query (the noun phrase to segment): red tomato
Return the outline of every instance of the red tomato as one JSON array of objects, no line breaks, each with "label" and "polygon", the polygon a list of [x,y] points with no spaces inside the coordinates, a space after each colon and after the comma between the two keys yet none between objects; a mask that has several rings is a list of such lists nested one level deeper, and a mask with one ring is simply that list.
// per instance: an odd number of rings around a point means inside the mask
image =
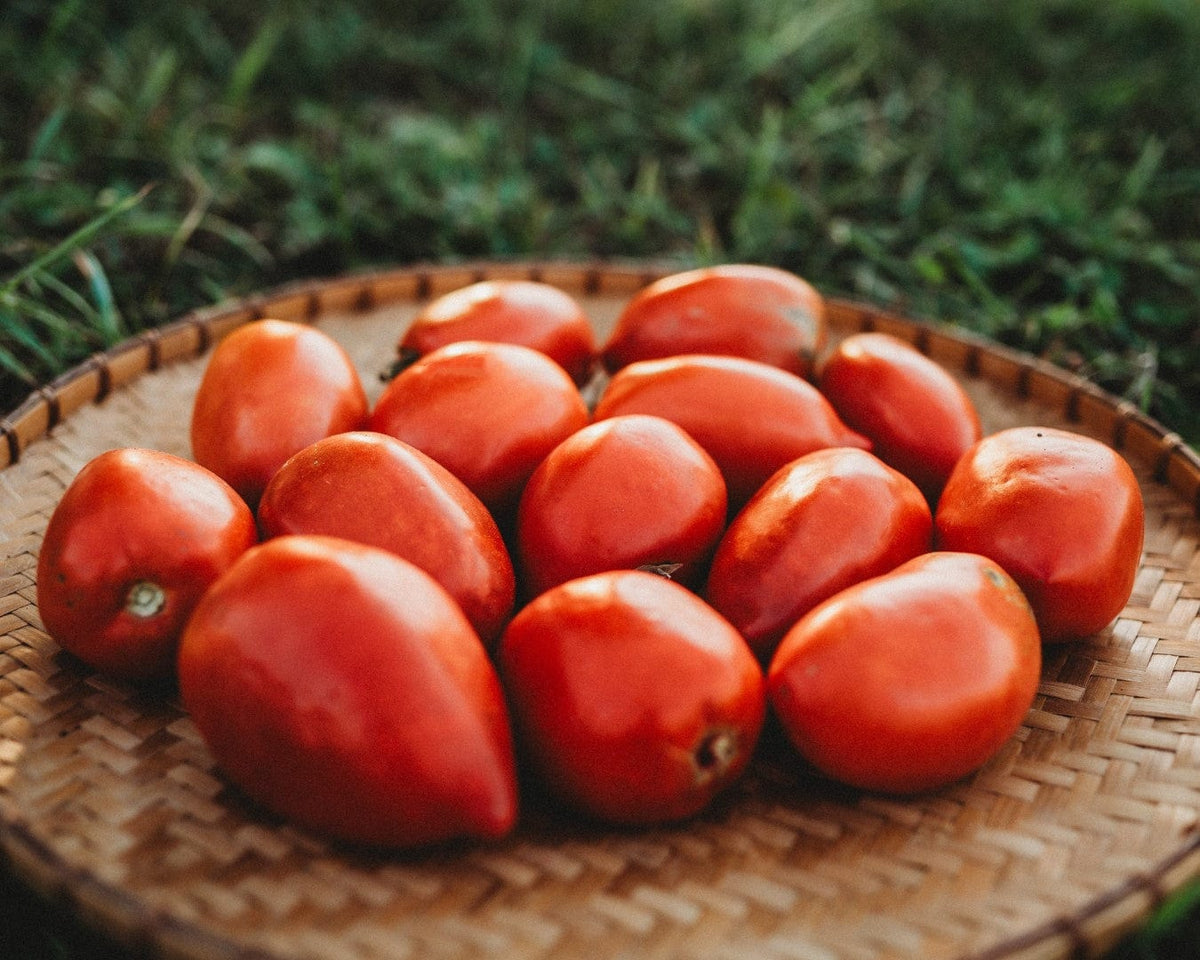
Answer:
[{"label": "red tomato", "polygon": [[717,465],[681,428],[658,416],[628,415],[591,424],[556,446],[532,475],[519,505],[517,528],[518,567],[527,596],[534,596],[566,580],[602,571],[653,566],[674,568],[674,578],[691,585],[701,574],[725,525],[726,490]]},{"label": "red tomato", "polygon": [[388,549],[432,575],[456,600],[486,644],[495,642],[511,614],[515,595],[515,578],[512,563],[497,525],[485,506],[451,473],[423,453],[395,439],[377,433],[349,432],[320,440],[288,459],[267,485],[258,508],[258,521],[265,538],[288,534],[324,534]]},{"label": "red tomato", "polygon": [[1128,603],[1140,563],[1144,534],[1144,506],[1137,479],[1124,458],[1103,443],[1069,431],[1029,426],[1006,429],[983,439],[964,456],[947,482],[935,514],[936,539],[942,549],[978,552],[993,559],[1021,585],[1037,615],[1043,638],[1050,643],[1088,635],[1105,627]]},{"label": "red tomato", "polygon": [[519,345],[463,341],[433,351],[396,376],[378,400],[370,420],[370,428],[399,439],[423,451],[455,474],[503,521],[515,508],[521,492],[535,466],[561,441],[588,423],[588,410],[575,384],[560,366],[535,350]]},{"label": "red tomato", "polygon": [[265,319],[241,326],[218,344],[209,360],[195,398],[191,424],[191,445],[196,460],[229,482],[253,508],[270,478],[288,457],[324,436],[364,427],[369,407],[360,378],[344,348],[319,329],[295,322]]},{"label": "red tomato", "polygon": [[587,315],[579,303],[565,291],[546,283],[521,280],[493,280],[479,282],[447,293],[432,301],[419,312],[397,345],[400,354],[420,356],[453,342],[467,340],[511,343],[529,347],[547,355],[563,367],[577,384],[583,384],[591,375],[596,357],[594,334]]},{"label": "red tomato", "polygon": [[102,453],[83,467],[62,496],[49,521],[38,558],[37,597],[40,616],[48,633],[64,648],[100,671],[126,678],[152,678],[167,676],[174,670],[176,645],[186,620],[205,589],[258,539],[252,513],[237,493],[219,477],[192,462],[159,451],[125,448]]},{"label": "red tomato", "polygon": [[888,573],[848,588],[814,608],[786,634],[768,670],[769,699],[790,741],[814,767],[840,782],[869,790],[905,794],[935,789],[959,779],[984,765],[1020,727],[1034,699],[1041,672],[1041,644],[1033,614],[1016,583],[991,561],[973,554],[930,552]]},{"label": "red tomato", "polygon": [[776,267],[745,264],[729,264],[675,273],[647,286],[632,298],[618,317],[601,355],[606,369],[611,373],[632,362],[684,353],[705,353],[738,356],[765,362],[805,377],[811,372],[813,356],[823,347],[827,334],[826,308],[823,297],[801,277]]},{"label": "red tomato", "polygon": [[607,821],[637,825],[676,820],[696,814],[743,771],[753,751],[765,716],[763,672],[735,630],[698,597],[668,579],[638,571],[619,571],[572,580],[541,595],[515,617],[502,638],[498,660],[523,748],[550,787],[588,814]]},{"label": "red tomato", "polygon": [[782,467],[732,521],[719,543],[710,569],[705,595],[709,602],[739,630],[760,659],[767,663],[784,633],[813,606],[852,584],[884,573],[932,548],[932,519],[927,501],[911,481],[866,451],[850,448],[819,450]]},{"label": "red tomato", "polygon": [[906,342],[884,333],[862,333],[845,338],[823,362],[819,374],[820,388],[844,421],[851,427],[870,438],[877,456],[912,479],[931,501],[935,501],[957,460],[981,437],[981,424],[973,401],[954,377],[943,367]]},{"label": "red tomato", "polygon": [[592,411],[595,421],[623,414],[657,414],[679,425],[709,453],[720,468],[726,482],[731,511],[739,508],[774,472],[792,460],[818,449],[841,446],[870,448],[870,441],[846,427],[820,392],[806,380],[771,365],[737,357],[691,354],[633,363],[615,372]]},{"label": "red tomato", "polygon": [[352,842],[407,847],[459,837],[498,838],[514,827],[517,799],[511,734],[502,689],[486,652],[456,603],[427,573],[387,551],[335,538],[285,535],[250,550],[204,595],[184,633],[179,652],[179,682],[183,701],[220,769],[252,798],[279,815],[317,832]]}]

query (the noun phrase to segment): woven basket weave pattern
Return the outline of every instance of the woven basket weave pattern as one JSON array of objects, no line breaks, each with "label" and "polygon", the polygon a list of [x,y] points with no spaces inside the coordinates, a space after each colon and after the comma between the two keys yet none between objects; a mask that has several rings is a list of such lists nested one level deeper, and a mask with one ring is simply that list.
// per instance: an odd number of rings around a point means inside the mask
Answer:
[{"label": "woven basket weave pattern", "polygon": [[1200,868],[1196,821],[1200,810],[1200,460],[1176,437],[1099,391],[1024,356],[852,304],[834,305],[835,332],[878,328],[905,336],[961,376],[989,431],[1024,422],[1067,427],[1120,446],[1139,475],[1148,512],[1145,557],[1128,607],[1110,628],[1081,643],[1048,648],[1040,692],[1024,727],[979,775],[931,796],[902,800],[863,795],[807,779],[770,743],[752,775],[704,816],[678,827],[639,832],[607,830],[555,814],[535,799],[515,836],[503,843],[391,856],[340,850],[269,818],[227,787],[178,702],[98,678],[58,651],[39,626],[33,576],[41,534],[59,496],[79,468],[104,448],[140,444],[187,456],[187,420],[208,345],[241,322],[263,314],[313,321],[346,344],[373,392],[401,331],[421,300],[484,276],[530,276],[556,282],[579,296],[602,329],[655,270],[569,265],[488,266],[401,271],[289,289],[270,298],[192,316],[92,361],[44,390],[1,425],[0,553],[0,848],[31,883],[66,901],[106,931],[174,957],[400,960],[407,957],[604,958],[1054,958],[1098,953]]}]

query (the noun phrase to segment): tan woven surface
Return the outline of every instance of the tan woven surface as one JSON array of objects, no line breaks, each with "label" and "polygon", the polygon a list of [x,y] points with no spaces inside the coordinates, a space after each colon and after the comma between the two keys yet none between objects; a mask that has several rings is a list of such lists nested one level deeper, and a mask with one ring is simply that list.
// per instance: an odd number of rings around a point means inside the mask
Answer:
[{"label": "tan woven surface", "polygon": [[488,274],[545,277],[579,295],[601,329],[654,270],[517,265],[404,270],[291,289],[249,304],[192,316],[99,358],[49,387],[0,425],[0,848],[22,876],[110,933],[173,958],[406,958],[845,958],[1052,958],[1095,955],[1148,913],[1160,898],[1200,871],[1200,545],[1200,459],[1174,436],[1097,390],[1021,356],[848,304],[836,305],[837,331],[874,327],[905,335],[962,376],[989,430],[1021,422],[1066,426],[1119,445],[1139,473],[1147,506],[1147,548],[1133,598],[1113,626],[1085,642],[1049,650],[1039,695],[1024,727],[978,776],[930,796],[905,801],[862,795],[806,781],[773,749],[729,798],[693,823],[645,832],[606,831],[559,816],[533,799],[517,833],[508,841],[415,855],[371,856],[341,850],[281,825],[244,804],[215,771],[190,721],[170,697],[150,696],[94,676],[57,650],[39,627],[33,580],[40,535],[61,491],[84,462],[108,447],[138,444],[187,455],[187,421],[207,345],[238,323],[259,314],[312,319],[348,346],[374,391],[398,335],[421,299]]}]

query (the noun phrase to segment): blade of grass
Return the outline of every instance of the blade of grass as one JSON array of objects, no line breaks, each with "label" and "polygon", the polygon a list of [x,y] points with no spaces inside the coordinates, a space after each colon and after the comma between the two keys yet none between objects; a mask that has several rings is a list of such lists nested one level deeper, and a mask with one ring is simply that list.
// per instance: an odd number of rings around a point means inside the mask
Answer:
[{"label": "blade of grass", "polygon": [[95,303],[94,318],[94,325],[108,345],[114,344],[125,335],[119,312],[117,308],[111,285],[103,266],[95,256],[86,250],[76,250],[73,258],[82,275],[87,279]]},{"label": "blade of grass", "polygon": [[[0,368],[7,371],[28,387],[36,385],[36,377],[27,365],[24,364],[9,350],[0,343]],[[3,319],[0,319],[0,324],[4,323]]]},{"label": "blade of grass", "polygon": [[224,104],[236,110],[243,109],[250,93],[284,36],[285,23],[276,16],[266,19],[233,68],[224,95]]},{"label": "blade of grass", "polygon": [[[43,289],[52,291],[60,297],[90,326],[95,327],[99,325],[100,319],[97,309],[78,291],[52,273],[46,271],[29,280],[26,285],[36,295],[40,295]],[[15,299],[8,301],[16,304]],[[36,302],[41,302],[40,298]]]},{"label": "blade of grass", "polygon": [[122,199],[10,276],[0,287],[0,296],[12,293],[25,282],[85,245],[115,220],[140,203],[153,188],[154,184],[148,184],[136,193]]},{"label": "blade of grass", "polygon": [[22,173],[27,176],[36,176],[38,170],[42,164],[49,148],[61,131],[69,111],[68,105],[64,103],[57,106],[46,118],[38,129],[28,154],[22,166]]},{"label": "blade of grass", "polygon": [[[11,339],[26,350],[48,369],[56,369],[58,361],[55,351],[44,343],[34,334],[29,324],[10,317],[0,317],[0,324]],[[63,319],[56,313],[43,307],[35,301],[24,299],[6,303],[14,313],[23,314],[36,320],[47,330],[57,329],[63,333]]]}]

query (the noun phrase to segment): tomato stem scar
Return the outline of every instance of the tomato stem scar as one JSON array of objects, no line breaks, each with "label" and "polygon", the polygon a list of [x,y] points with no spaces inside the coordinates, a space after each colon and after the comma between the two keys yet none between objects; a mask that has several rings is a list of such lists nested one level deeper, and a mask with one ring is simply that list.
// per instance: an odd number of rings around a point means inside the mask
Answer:
[{"label": "tomato stem scar", "polygon": [[722,728],[706,732],[697,744],[692,753],[697,783],[720,777],[730,766],[738,755],[738,738],[736,732],[730,729]]},{"label": "tomato stem scar", "polygon": [[161,612],[166,602],[166,594],[161,586],[150,581],[138,581],[131,586],[126,597],[125,610],[132,615],[139,618],[150,618]]}]

